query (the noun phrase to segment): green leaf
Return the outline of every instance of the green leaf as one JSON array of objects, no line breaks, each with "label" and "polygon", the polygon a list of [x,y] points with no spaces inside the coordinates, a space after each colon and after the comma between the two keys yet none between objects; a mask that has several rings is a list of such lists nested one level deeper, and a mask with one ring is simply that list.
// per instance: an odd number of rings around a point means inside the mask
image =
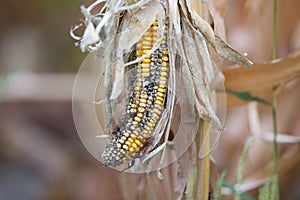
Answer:
[{"label": "green leaf", "polygon": [[248,101],[256,101],[263,104],[270,106],[271,106],[273,105],[269,102],[256,96],[254,96],[249,92],[239,92],[231,90],[225,90],[226,92],[227,93],[235,96],[239,98],[240,99]]}]

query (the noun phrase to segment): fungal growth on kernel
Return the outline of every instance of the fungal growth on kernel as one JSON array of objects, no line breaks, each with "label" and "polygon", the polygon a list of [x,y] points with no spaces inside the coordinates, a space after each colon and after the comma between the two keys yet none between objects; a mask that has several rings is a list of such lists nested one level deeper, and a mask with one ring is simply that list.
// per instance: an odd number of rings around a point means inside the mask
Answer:
[{"label": "fungal growth on kernel", "polygon": [[[125,109],[122,119],[119,119],[118,130],[112,134],[112,137],[102,154],[102,158],[105,165],[115,167],[125,163],[129,163],[140,156],[147,145],[160,118],[163,111],[166,96],[169,71],[169,64],[167,40],[167,25],[165,25],[165,31],[159,46],[155,51],[134,66],[134,68],[131,73],[131,78],[127,93]],[[142,57],[150,51],[158,39],[158,23],[157,19],[147,31],[146,31],[137,44],[135,54],[137,58]]]}]

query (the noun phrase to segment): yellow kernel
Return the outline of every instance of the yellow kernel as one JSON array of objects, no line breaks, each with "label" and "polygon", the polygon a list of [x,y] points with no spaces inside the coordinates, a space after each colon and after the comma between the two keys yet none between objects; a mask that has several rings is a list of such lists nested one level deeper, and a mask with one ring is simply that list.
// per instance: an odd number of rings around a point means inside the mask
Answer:
[{"label": "yellow kernel", "polygon": [[124,135],[125,137],[129,137],[129,133],[125,132]]},{"label": "yellow kernel", "polygon": [[162,53],[166,55],[168,54],[168,50],[163,50]]},{"label": "yellow kernel", "polygon": [[124,148],[122,149],[128,150],[128,146],[126,145],[121,146]]},{"label": "yellow kernel", "polygon": [[150,76],[150,72],[146,72],[142,73],[143,78],[144,77],[146,77]]},{"label": "yellow kernel", "polygon": [[132,146],[134,149],[137,148],[137,144],[136,143],[132,143]]},{"label": "yellow kernel", "polygon": [[143,45],[142,49],[145,50],[150,50],[152,48],[151,45]]},{"label": "yellow kernel", "polygon": [[142,56],[142,51],[141,50],[137,50],[136,53],[137,56]]},{"label": "yellow kernel", "polygon": [[151,45],[152,45],[152,41],[147,41],[145,40],[141,43],[146,46]]},{"label": "yellow kernel", "polygon": [[159,86],[158,84],[158,88],[166,88],[166,85],[164,85],[160,84]]},{"label": "yellow kernel", "polygon": [[161,111],[159,109],[155,108],[154,107],[153,112],[159,115],[161,114]]},{"label": "yellow kernel", "polygon": [[127,141],[124,143],[129,146],[131,146],[131,142]]},{"label": "yellow kernel", "polygon": [[142,69],[146,68],[150,68],[150,64],[148,63],[142,63]]},{"label": "yellow kernel", "polygon": [[139,147],[141,144],[140,140],[135,140],[135,142]]},{"label": "yellow kernel", "polygon": [[164,77],[167,77],[168,75],[168,73],[166,72],[161,72],[161,74],[160,75]]},{"label": "yellow kernel", "polygon": [[140,42],[138,42],[136,46],[137,49],[141,49],[142,47],[142,43]]},{"label": "yellow kernel", "polygon": [[138,125],[138,122],[136,121],[132,121],[133,126],[134,125]]},{"label": "yellow kernel", "polygon": [[137,116],[135,118],[134,116],[134,120],[137,122],[140,122],[141,120],[141,118]]},{"label": "yellow kernel", "polygon": [[141,98],[146,99],[147,99],[148,95],[144,93],[145,94],[141,94]]},{"label": "yellow kernel", "polygon": [[[136,83],[136,87],[141,87],[142,85],[141,81],[137,81]],[[138,73],[137,76],[139,75]]]},{"label": "yellow kernel", "polygon": [[128,141],[132,143],[133,142],[133,138],[129,137],[128,140]]},{"label": "yellow kernel", "polygon": [[142,113],[145,112],[145,108],[141,107],[140,108],[139,106],[138,111]]},{"label": "yellow kernel", "polygon": [[141,87],[140,86],[136,86],[135,89],[137,91],[141,91]]},{"label": "yellow kernel", "polygon": [[123,146],[119,143],[117,143],[117,148],[121,148]]},{"label": "yellow kernel", "polygon": [[164,72],[168,72],[169,71],[168,67],[161,67],[161,71]]},{"label": "yellow kernel", "polygon": [[120,157],[118,156],[115,157],[116,160],[120,160]]},{"label": "yellow kernel", "polygon": [[135,134],[131,134],[130,136],[133,140],[134,138],[135,140],[136,136]]},{"label": "yellow kernel", "polygon": [[151,59],[147,58],[142,61],[142,62],[146,64],[150,63],[151,61]]},{"label": "yellow kernel", "polygon": [[167,62],[168,61],[168,57],[167,56],[163,56],[162,59],[163,61]]},{"label": "yellow kernel", "polygon": [[143,144],[147,141],[146,140],[143,136],[139,136],[139,137]]},{"label": "yellow kernel", "polygon": [[147,73],[150,72],[150,68],[143,68],[142,71],[143,73]]},{"label": "yellow kernel", "polygon": [[157,31],[153,31],[155,32],[152,32],[153,37],[157,37],[158,35]]},{"label": "yellow kernel", "polygon": [[137,107],[136,104],[131,104],[131,105],[132,108],[136,108]]},{"label": "yellow kernel", "polygon": [[167,67],[168,66],[168,62],[162,62],[162,66],[165,67]]},{"label": "yellow kernel", "polygon": [[137,116],[141,118],[143,117],[143,114],[141,113],[137,113]]},{"label": "yellow kernel", "polygon": [[163,76],[160,76],[159,79],[165,81],[167,80],[167,78]]},{"label": "yellow kernel", "polygon": [[151,118],[150,117],[149,122],[150,122],[154,124],[156,124],[156,120]]},{"label": "yellow kernel", "polygon": [[144,55],[150,51],[151,50],[142,50],[142,52]]},{"label": "yellow kernel", "polygon": [[145,99],[140,99],[141,104],[142,103],[146,103],[148,101]]},{"label": "yellow kernel", "polygon": [[138,140],[135,141],[135,142],[140,148],[143,147],[143,143],[142,143]]},{"label": "yellow kernel", "polygon": [[150,132],[151,130],[151,128],[149,126],[145,125],[145,129],[147,129],[143,131],[147,131],[146,130]]},{"label": "yellow kernel", "polygon": [[144,135],[148,135],[149,133],[149,131],[148,130],[144,130],[142,131]]},{"label": "yellow kernel", "polygon": [[152,36],[152,32],[150,31],[146,31],[143,36]]},{"label": "yellow kernel", "polygon": [[159,86],[158,91],[159,92],[165,93],[166,92],[166,88],[160,88]]},{"label": "yellow kernel", "polygon": [[152,37],[148,36],[146,36],[142,38],[144,39],[142,40],[151,41],[152,41]]},{"label": "yellow kernel", "polygon": [[156,99],[162,102],[164,101],[164,98],[159,96],[158,95]]},{"label": "yellow kernel", "polygon": [[129,149],[129,152],[133,152],[134,150],[133,146],[132,148],[131,146]]},{"label": "yellow kernel", "polygon": [[141,149],[137,147],[136,149],[135,147],[135,152],[139,152],[140,150]]},{"label": "yellow kernel", "polygon": [[152,116],[154,120],[158,120],[159,119],[159,115],[157,113],[153,113]]},{"label": "yellow kernel", "polygon": [[153,124],[149,122],[146,124],[150,127],[154,127],[154,124]]},{"label": "yellow kernel", "polygon": [[162,105],[162,102],[158,100],[154,100],[156,101],[154,103],[158,105]]},{"label": "yellow kernel", "polygon": [[157,92],[157,96],[164,97],[164,94],[160,92]]}]

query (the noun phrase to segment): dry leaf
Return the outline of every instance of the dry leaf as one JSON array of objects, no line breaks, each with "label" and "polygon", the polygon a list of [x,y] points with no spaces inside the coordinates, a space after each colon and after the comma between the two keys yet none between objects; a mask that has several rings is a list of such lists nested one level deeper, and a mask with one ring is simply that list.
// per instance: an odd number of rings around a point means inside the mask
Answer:
[{"label": "dry leaf", "polygon": [[[225,89],[230,90],[241,92],[249,92],[253,95],[258,97],[262,99],[267,99],[271,97],[275,93],[280,92],[285,85],[290,81],[300,76],[300,48],[299,48],[293,52],[283,59],[275,63],[261,64],[254,64],[249,68],[240,67],[233,69],[227,69],[223,70],[225,78]],[[232,106],[247,102],[229,94],[227,96],[227,105]]]}]

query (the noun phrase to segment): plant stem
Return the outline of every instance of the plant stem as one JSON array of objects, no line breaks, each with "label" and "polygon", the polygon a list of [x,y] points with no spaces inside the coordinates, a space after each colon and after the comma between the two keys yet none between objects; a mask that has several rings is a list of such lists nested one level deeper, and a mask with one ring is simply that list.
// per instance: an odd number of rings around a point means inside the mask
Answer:
[{"label": "plant stem", "polygon": [[[273,96],[272,106],[273,126],[274,137],[273,138],[274,158],[274,177],[272,185],[273,192],[275,192],[275,199],[278,200],[279,200],[279,187],[278,168],[278,151],[277,134],[278,130],[277,129],[277,98],[275,93]],[[273,41],[272,58],[274,61],[277,57],[276,51],[277,49],[277,12],[278,14],[277,5],[277,1],[279,0],[273,0],[274,7],[273,8]]]},{"label": "plant stem", "polygon": [[273,185],[276,187],[275,192],[276,190],[275,198],[277,200],[279,200],[279,189],[278,172],[278,151],[277,134],[278,130],[277,129],[277,99],[275,94],[273,97],[272,111],[273,121],[273,127],[274,135],[273,139],[274,157],[274,176],[275,174]]},{"label": "plant stem", "polygon": [[272,54],[272,58],[273,60],[277,58],[277,52],[276,54],[277,46],[277,0],[273,0],[274,7],[273,8],[273,43]]}]

